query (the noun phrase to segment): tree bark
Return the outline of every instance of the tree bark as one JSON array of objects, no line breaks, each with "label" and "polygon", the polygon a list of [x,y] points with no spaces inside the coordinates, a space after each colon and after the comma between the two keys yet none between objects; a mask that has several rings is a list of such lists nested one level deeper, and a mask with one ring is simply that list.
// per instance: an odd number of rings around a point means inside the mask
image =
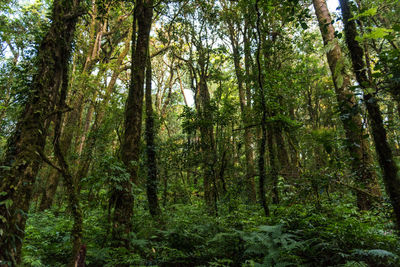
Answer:
[{"label": "tree bark", "polygon": [[54,169],[52,169],[46,182],[46,187],[43,191],[41,201],[40,199],[39,211],[43,211],[50,208],[52,206],[59,182],[59,175],[60,175],[58,171]]},{"label": "tree bark", "polygon": [[67,192],[68,205],[73,218],[73,224],[71,232],[72,240],[72,256],[68,265],[68,266],[73,267],[79,252],[81,245],[83,222],[83,214],[80,206],[79,195],[77,188],[77,184],[73,181],[73,177],[71,173],[70,167],[65,157],[66,152],[62,149],[60,140],[63,114],[61,110],[66,107],[65,103],[68,89],[68,67],[64,65],[63,79],[61,93],[60,91],[59,106],[60,110],[57,111],[57,115],[54,121],[55,132],[54,135],[54,153],[60,166],[57,169],[63,177]]},{"label": "tree bark", "polygon": [[342,11],[342,14],[346,39],[346,43],[348,47],[357,81],[362,89],[364,89],[364,103],[366,106],[369,117],[369,122],[371,126],[371,130],[373,137],[378,158],[383,174],[383,180],[385,184],[386,190],[390,198],[394,210],[398,230],[400,230],[400,180],[397,174],[398,170],[393,157],[392,152],[388,143],[385,128],[384,128],[382,116],[377,100],[373,94],[369,93],[367,89],[375,87],[367,75],[363,58],[364,53],[362,48],[356,39],[357,33],[355,22],[352,18],[349,2],[346,0],[339,0]]},{"label": "tree bark", "polygon": [[[63,125],[60,140],[60,146],[64,155],[66,155],[70,152],[74,137],[78,137],[77,132],[81,120],[84,104],[86,98],[84,93],[86,88],[86,84],[79,84],[80,89],[74,96],[71,101],[72,110],[65,115],[63,119]],[[96,32],[97,11],[95,1],[92,1],[92,19],[89,34],[90,38],[89,43],[89,48],[80,75],[90,75],[94,66],[95,61],[94,52],[92,52],[98,48],[97,42],[101,41],[97,36],[102,34]],[[50,208],[53,202],[61,176],[59,174],[57,170],[52,170],[51,174],[48,180],[45,191],[43,195],[39,209],[42,211]],[[72,79],[70,84],[73,84]],[[99,27],[103,28],[105,27],[101,26]]]},{"label": "tree bark", "polygon": [[51,25],[39,48],[36,62],[37,73],[33,78],[32,89],[24,109],[18,121],[15,131],[9,141],[5,158],[1,165],[9,167],[0,169],[1,185],[0,190],[1,194],[0,201],[7,201],[10,205],[0,205],[0,216],[6,220],[1,220],[0,227],[4,234],[0,236],[0,260],[5,261],[11,266],[20,263],[20,251],[24,234],[26,217],[29,207],[33,185],[41,162],[47,133],[46,121],[50,119],[54,110],[54,103],[58,97],[58,93],[71,52],[71,44],[73,40],[78,15],[80,0],[61,0],[53,2]]},{"label": "tree bark", "polygon": [[270,216],[269,209],[266,199],[265,192],[265,182],[266,178],[265,163],[265,153],[267,134],[267,130],[266,123],[267,115],[264,87],[263,82],[263,78],[261,66],[260,52],[261,48],[261,33],[260,24],[261,14],[258,6],[259,0],[256,0],[255,7],[257,14],[257,20],[256,24],[258,41],[257,48],[257,53],[256,57],[258,72],[258,87],[261,100],[262,117],[261,120],[261,137],[259,149],[258,167],[259,173],[259,188],[261,205],[264,210],[265,216]]},{"label": "tree bark", "polygon": [[210,214],[217,214],[216,197],[216,175],[215,171],[216,165],[216,151],[213,127],[213,117],[211,109],[210,96],[207,83],[206,59],[204,50],[201,46],[199,50],[199,58],[198,63],[200,67],[199,74],[199,81],[197,85],[196,102],[196,108],[201,120],[200,134],[201,136],[201,146],[203,161],[203,173],[204,171],[203,179],[205,203]]},{"label": "tree bark", "polygon": [[[367,141],[364,137],[365,133],[362,124],[361,117],[359,113],[356,99],[353,93],[349,88],[351,85],[349,76],[345,73],[345,66],[341,50],[335,38],[335,30],[332,24],[332,20],[327,7],[325,0],[313,0],[315,10],[319,23],[321,33],[325,46],[333,46],[327,54],[327,57],[333,80],[340,113],[340,118],[343,124],[347,141],[347,148],[352,159],[351,164],[355,180],[361,188],[373,195],[380,195],[380,191],[376,175],[373,169],[372,163],[372,159]],[[357,204],[360,209],[367,210],[371,208],[372,200],[368,196],[357,191]]]},{"label": "tree bark", "polygon": [[235,37],[233,25],[234,21],[229,21],[229,26],[230,38],[233,54],[234,66],[237,80],[241,113],[241,117],[244,128],[244,142],[245,146],[246,168],[246,188],[248,200],[249,203],[256,203],[256,189],[254,177],[255,176],[254,157],[252,146],[252,136],[251,129],[247,127],[249,119],[249,113],[250,108],[246,101],[245,90],[243,86],[244,80],[241,66],[240,65],[240,60],[239,45],[238,41]]},{"label": "tree bark", "polygon": [[279,192],[278,187],[278,174],[277,159],[277,155],[276,150],[274,146],[274,126],[270,124],[267,130],[267,144],[269,160],[269,168],[270,168],[269,172],[270,180],[272,183],[272,203],[275,204],[279,204],[280,200]]},{"label": "tree bark", "polygon": [[157,170],[156,153],[155,144],[154,137],[155,139],[154,124],[154,113],[152,105],[151,87],[152,79],[152,71],[150,58],[148,57],[147,61],[146,74],[145,102],[146,104],[146,119],[145,123],[146,127],[145,131],[146,137],[147,166],[147,175],[146,190],[150,213],[153,217],[153,218],[158,220],[161,214],[161,210],[159,204],[157,194]]},{"label": "tree bark", "polygon": [[[124,127],[125,129],[121,152],[123,161],[130,175],[129,181],[121,181],[122,189],[117,199],[114,214],[114,221],[113,236],[114,244],[118,247],[122,245],[129,249],[130,245],[129,234],[132,229],[132,225],[131,221],[133,213],[133,204],[134,198],[132,192],[132,183],[138,183],[138,164],[140,152],[140,144],[142,120],[142,110],[144,90],[144,72],[146,65],[147,52],[149,44],[149,38],[152,21],[153,9],[153,0],[138,0],[136,3],[133,22],[132,49],[131,83],[126,103]],[[136,34],[136,21],[138,26],[137,39],[135,38]]]},{"label": "tree bark", "polygon": [[279,163],[279,169],[278,173],[284,177],[288,179],[291,175],[291,173],[292,169],[289,162],[289,157],[288,152],[285,145],[285,141],[283,137],[283,131],[280,125],[274,125],[273,130],[274,139],[276,144],[277,156]]}]

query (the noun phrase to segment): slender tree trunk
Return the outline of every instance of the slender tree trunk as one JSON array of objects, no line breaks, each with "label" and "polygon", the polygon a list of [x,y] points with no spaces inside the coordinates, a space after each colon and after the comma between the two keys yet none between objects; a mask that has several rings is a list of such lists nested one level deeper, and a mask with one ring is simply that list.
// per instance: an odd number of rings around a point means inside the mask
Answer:
[{"label": "slender tree trunk", "polygon": [[53,168],[50,172],[49,176],[46,183],[46,187],[43,191],[42,197],[40,202],[39,209],[41,211],[48,209],[52,206],[59,182],[59,177],[60,175],[58,171],[54,169]]},{"label": "slender tree trunk", "polygon": [[277,155],[276,150],[274,146],[274,130],[272,125],[269,125],[268,129],[267,130],[267,144],[269,160],[269,168],[270,168],[269,172],[270,180],[272,183],[272,203],[275,204],[279,204],[280,199],[279,195],[278,186],[278,174],[277,159]]},{"label": "slender tree trunk", "polygon": [[[351,164],[355,179],[359,186],[360,186],[369,193],[375,195],[380,195],[379,184],[378,186],[376,175],[373,169],[371,157],[367,140],[363,137],[365,132],[362,125],[361,117],[358,110],[356,99],[352,91],[349,90],[350,85],[350,79],[345,72],[345,66],[341,51],[334,34],[335,31],[331,22],[332,20],[327,7],[325,0],[313,0],[314,6],[319,23],[321,32],[325,45],[333,45],[333,48],[327,53],[327,57],[333,80],[336,94],[339,105],[340,117],[345,131],[347,142],[347,147],[352,159]],[[366,194],[362,194],[361,191],[357,191],[357,204],[360,209],[366,210],[371,208],[371,200]]]},{"label": "slender tree trunk", "polygon": [[261,33],[260,24],[261,14],[258,6],[259,0],[256,0],[255,9],[257,13],[257,21],[256,25],[258,38],[257,53],[256,57],[258,72],[258,83],[259,91],[261,102],[262,115],[261,122],[261,139],[259,149],[258,169],[259,171],[259,186],[260,198],[261,204],[264,210],[265,216],[269,217],[269,208],[266,200],[265,191],[265,182],[266,178],[265,163],[265,153],[267,134],[267,130],[266,123],[267,115],[264,87],[263,82],[263,78],[261,66],[260,52],[261,48]]},{"label": "slender tree trunk", "polygon": [[233,52],[233,56],[235,71],[237,79],[239,94],[239,99],[240,103],[241,113],[242,122],[244,126],[244,142],[245,146],[246,166],[246,187],[247,195],[249,203],[256,203],[256,190],[254,177],[255,175],[254,161],[254,157],[252,148],[251,144],[252,140],[252,135],[250,127],[245,127],[249,124],[248,121],[249,111],[250,107],[246,104],[245,90],[243,87],[244,80],[243,78],[242,69],[240,65],[240,57],[238,40],[235,39],[233,26],[232,25],[233,21],[230,21],[229,26],[231,44]]},{"label": "slender tree trunk", "polygon": [[32,89],[24,109],[17,123],[15,132],[9,140],[5,160],[0,165],[9,167],[0,169],[0,192],[6,193],[0,197],[0,201],[5,201],[10,204],[0,206],[0,216],[5,219],[0,220],[0,227],[3,233],[0,237],[0,260],[5,261],[10,265],[16,265],[20,260],[20,251],[24,234],[26,218],[30,202],[32,190],[39,167],[42,160],[40,154],[43,154],[48,127],[45,127],[45,122],[49,120],[54,110],[54,102],[58,97],[58,92],[61,85],[65,68],[71,55],[71,45],[74,35],[75,27],[78,16],[77,12],[80,0],[60,0],[53,3],[52,14],[52,23],[39,48],[36,63],[37,74],[33,77]]},{"label": "slender tree trunk", "polygon": [[72,215],[74,223],[71,231],[72,241],[72,256],[68,265],[68,266],[73,267],[79,252],[81,245],[83,222],[83,217],[79,199],[79,194],[76,183],[74,183],[69,164],[65,158],[66,153],[61,146],[60,138],[61,134],[63,113],[62,112],[66,105],[65,103],[68,89],[68,67],[66,64],[64,67],[62,87],[60,92],[59,105],[60,110],[57,111],[57,115],[54,121],[55,126],[54,143],[54,152],[60,167],[56,168],[61,174],[64,179],[64,183],[67,190],[68,205]]},{"label": "slender tree trunk", "polygon": [[145,132],[146,136],[147,167],[148,168],[147,175],[146,189],[149,208],[150,214],[154,217],[152,218],[158,219],[161,214],[161,210],[159,204],[157,194],[157,170],[156,153],[155,144],[154,137],[155,139],[154,124],[154,112],[153,112],[151,91],[152,75],[151,61],[149,56],[147,60],[146,75],[145,102],[146,104],[146,123],[145,121],[146,128]]},{"label": "slender tree trunk", "polygon": [[108,83],[104,97],[97,111],[94,122],[91,127],[87,139],[83,140],[82,147],[78,164],[78,168],[74,176],[74,180],[78,183],[88,174],[93,154],[97,140],[99,132],[103,122],[106,111],[107,106],[110,100],[118,77],[121,72],[121,66],[123,62],[129,51],[132,31],[130,31],[125,41],[124,49],[118,57],[115,63],[116,68],[114,70],[109,83]]},{"label": "slender tree trunk", "polygon": [[369,117],[369,121],[375,145],[376,152],[379,160],[380,166],[383,172],[383,178],[387,192],[390,198],[396,218],[397,223],[397,227],[400,231],[400,180],[397,174],[398,170],[393,157],[392,152],[388,143],[381,113],[377,100],[374,96],[365,89],[374,88],[372,81],[367,76],[365,65],[363,59],[363,50],[356,39],[357,33],[356,25],[354,20],[351,20],[352,16],[348,0],[339,0],[341,6],[347,45],[351,56],[353,67],[357,80],[361,88],[364,89],[364,103],[366,106]]}]

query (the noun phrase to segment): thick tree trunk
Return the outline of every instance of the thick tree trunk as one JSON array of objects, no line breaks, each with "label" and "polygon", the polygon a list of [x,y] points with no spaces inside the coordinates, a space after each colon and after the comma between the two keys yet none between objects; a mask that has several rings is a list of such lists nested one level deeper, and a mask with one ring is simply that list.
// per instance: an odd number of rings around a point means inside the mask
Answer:
[{"label": "thick tree trunk", "polygon": [[132,225],[131,221],[133,213],[133,204],[134,198],[132,192],[132,187],[131,183],[138,183],[138,164],[140,152],[140,145],[142,118],[142,110],[144,90],[144,72],[146,65],[148,45],[153,12],[153,0],[137,0],[135,10],[133,24],[134,30],[136,27],[136,17],[138,26],[137,41],[135,40],[136,30],[133,31],[132,40],[132,57],[131,80],[125,111],[125,120],[124,124],[125,128],[121,153],[123,161],[130,175],[130,180],[120,182],[123,189],[118,196],[114,212],[114,218],[113,239],[117,248],[122,245],[129,249],[129,234],[132,229]]},{"label": "thick tree trunk", "polygon": [[[74,137],[77,137],[77,130],[79,127],[83,111],[84,103],[86,99],[84,92],[85,92],[85,84],[80,84],[81,88],[74,96],[74,97],[71,101],[72,110],[65,115],[60,140],[60,146],[64,155],[68,155],[70,152]],[[98,20],[96,14],[96,6],[94,1],[92,1],[92,18],[89,35],[91,39],[89,44],[90,48],[86,55],[86,59],[81,72],[80,75],[90,75],[94,66],[95,61],[94,52],[98,47],[97,42],[101,41],[97,36],[102,34],[96,32],[96,21]],[[42,211],[50,208],[53,202],[61,176],[56,170],[53,170],[48,179],[45,192],[44,192],[39,209]],[[86,121],[88,121],[87,117]]]},{"label": "thick tree trunk", "polygon": [[150,58],[148,57],[147,61],[146,74],[146,87],[145,92],[146,114],[146,121],[145,123],[146,127],[145,131],[146,137],[147,166],[148,170],[147,173],[146,188],[147,196],[149,207],[150,214],[157,220],[161,214],[161,210],[159,204],[157,194],[157,170],[156,153],[155,144],[154,137],[155,139],[154,124],[154,114],[152,104],[151,90],[152,76],[152,71]]},{"label": "thick tree trunk", "polygon": [[277,169],[279,174],[288,179],[291,175],[291,171],[292,169],[289,162],[289,156],[285,145],[285,141],[283,137],[283,133],[282,129],[279,125],[275,125],[273,128],[274,139],[276,144],[277,156],[279,163],[279,168]]},{"label": "thick tree trunk", "polygon": [[52,23],[39,48],[36,61],[37,73],[33,78],[32,89],[24,110],[19,119],[15,132],[9,140],[5,160],[1,165],[10,167],[0,169],[1,183],[0,190],[3,194],[0,201],[5,201],[11,205],[0,205],[0,214],[5,220],[1,220],[0,227],[4,233],[0,237],[0,260],[8,262],[11,267],[20,261],[20,251],[24,234],[26,217],[29,207],[33,184],[41,162],[41,156],[45,143],[47,132],[44,122],[50,119],[54,110],[54,102],[58,97],[58,91],[62,83],[65,67],[68,63],[71,52],[71,45],[74,35],[75,27],[78,16],[78,10],[79,0],[62,0],[53,2],[52,17]]},{"label": "thick tree trunk", "polygon": [[369,121],[375,145],[376,151],[383,174],[383,178],[387,192],[390,198],[393,207],[397,222],[397,227],[400,231],[400,180],[397,174],[398,170],[393,157],[392,152],[388,143],[381,113],[377,100],[373,95],[365,90],[369,88],[374,87],[372,81],[367,76],[365,65],[363,59],[363,50],[356,39],[357,33],[356,25],[354,20],[351,20],[352,16],[348,0],[339,0],[341,6],[347,45],[350,53],[355,74],[360,87],[364,89],[364,103],[367,109],[369,117]]},{"label": "thick tree trunk", "polygon": [[[333,80],[336,94],[339,105],[340,117],[345,131],[347,142],[347,147],[352,159],[351,162],[352,170],[355,176],[355,180],[362,189],[373,195],[380,195],[380,191],[376,176],[372,164],[372,159],[367,141],[364,137],[365,132],[362,125],[362,121],[358,109],[356,99],[352,91],[349,90],[350,85],[350,79],[345,72],[345,65],[341,50],[335,38],[335,31],[331,22],[332,20],[327,7],[325,0],[313,0],[315,10],[320,26],[321,33],[325,45],[333,45],[333,48],[327,53],[327,57]],[[371,208],[371,199],[365,194],[359,193],[362,191],[357,191],[357,204],[360,209],[366,210]]]},{"label": "thick tree trunk", "polygon": [[[203,168],[204,176],[203,174],[204,196],[206,205],[210,214],[214,215],[217,213],[216,198],[216,175],[215,171],[216,165],[216,150],[214,137],[210,98],[207,84],[207,80],[204,68],[205,64],[202,58],[201,60],[202,55],[200,55],[199,64],[201,68],[198,87],[198,92],[196,95],[196,106],[202,122],[202,126],[200,127],[201,141],[201,147],[203,159]],[[203,51],[199,53],[205,53]]]}]

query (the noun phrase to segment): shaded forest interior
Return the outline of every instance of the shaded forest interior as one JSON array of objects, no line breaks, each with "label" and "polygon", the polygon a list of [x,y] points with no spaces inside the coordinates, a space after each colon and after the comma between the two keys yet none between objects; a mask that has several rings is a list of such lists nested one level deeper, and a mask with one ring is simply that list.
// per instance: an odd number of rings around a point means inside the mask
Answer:
[{"label": "shaded forest interior", "polygon": [[339,0],[337,9],[328,8],[327,0],[138,0],[128,1],[106,0],[40,0],[32,1],[2,0],[0,6],[0,266],[322,266],[400,266],[400,56],[400,2],[396,0]]}]

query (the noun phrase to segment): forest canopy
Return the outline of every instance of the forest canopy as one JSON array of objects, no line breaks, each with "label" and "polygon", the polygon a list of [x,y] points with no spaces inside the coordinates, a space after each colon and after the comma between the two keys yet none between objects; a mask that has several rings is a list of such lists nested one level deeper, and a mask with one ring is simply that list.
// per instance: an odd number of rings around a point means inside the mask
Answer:
[{"label": "forest canopy", "polygon": [[376,266],[400,266],[400,2],[396,0],[266,0],[38,0],[32,1],[0,0],[0,266]]}]

